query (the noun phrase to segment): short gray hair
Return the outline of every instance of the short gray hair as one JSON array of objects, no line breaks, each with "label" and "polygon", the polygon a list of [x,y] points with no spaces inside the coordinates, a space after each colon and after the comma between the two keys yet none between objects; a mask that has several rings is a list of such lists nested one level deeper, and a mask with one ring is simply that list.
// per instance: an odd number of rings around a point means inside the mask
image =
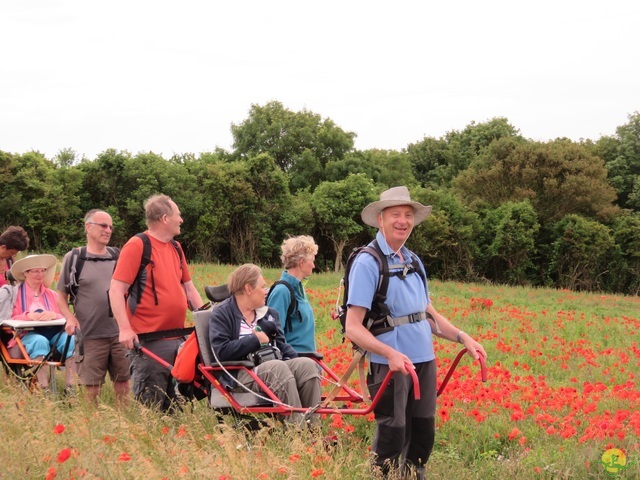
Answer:
[{"label": "short gray hair", "polygon": [[293,268],[299,265],[301,259],[310,257],[312,255],[316,255],[318,251],[318,246],[314,241],[313,237],[305,235],[286,238],[281,245],[282,256],[280,257],[285,269]]},{"label": "short gray hair", "polygon": [[144,206],[145,211],[146,223],[148,225],[156,223],[161,219],[163,215],[172,216],[174,212],[171,204],[172,200],[168,195],[153,195],[145,201]]}]

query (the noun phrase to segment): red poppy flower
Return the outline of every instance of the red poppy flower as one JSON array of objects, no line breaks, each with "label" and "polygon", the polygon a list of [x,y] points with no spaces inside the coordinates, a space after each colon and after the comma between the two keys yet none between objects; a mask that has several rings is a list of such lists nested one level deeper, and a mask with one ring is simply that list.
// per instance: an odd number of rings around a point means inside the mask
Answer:
[{"label": "red poppy flower", "polygon": [[508,437],[509,440],[512,440],[521,435],[521,431],[516,427],[515,426],[509,434]]},{"label": "red poppy flower", "polygon": [[63,463],[69,459],[71,455],[71,449],[69,448],[63,448],[58,454],[58,455],[57,459],[58,463]]}]

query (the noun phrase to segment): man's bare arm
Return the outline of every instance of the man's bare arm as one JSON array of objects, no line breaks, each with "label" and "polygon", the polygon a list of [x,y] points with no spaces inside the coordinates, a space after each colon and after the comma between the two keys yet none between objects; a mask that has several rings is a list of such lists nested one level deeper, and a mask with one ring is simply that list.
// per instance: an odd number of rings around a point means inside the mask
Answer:
[{"label": "man's bare arm", "polygon": [[66,321],[65,328],[65,332],[69,335],[74,335],[76,328],[79,328],[79,323],[73,312],[69,309],[68,300],[69,295],[63,290],[57,290],[57,304],[60,311],[64,317]]},{"label": "man's bare arm", "polygon": [[184,287],[188,302],[194,310],[198,310],[204,303],[202,299],[200,294],[194,285],[193,281],[189,281],[184,283]]},{"label": "man's bare arm", "polygon": [[467,349],[467,353],[475,359],[481,356],[485,359],[487,358],[487,354],[481,344],[474,340],[471,336],[452,324],[447,318],[436,310],[432,303],[430,303],[426,310],[435,320],[437,323],[437,329],[433,321],[429,320],[432,326],[432,331],[434,335],[455,342],[460,341]]},{"label": "man's bare arm", "polygon": [[112,312],[119,328],[119,340],[126,348],[131,349],[133,348],[133,342],[139,339],[131,327],[127,312],[125,301],[125,295],[131,285],[118,280],[112,279],[109,291],[109,298]]}]

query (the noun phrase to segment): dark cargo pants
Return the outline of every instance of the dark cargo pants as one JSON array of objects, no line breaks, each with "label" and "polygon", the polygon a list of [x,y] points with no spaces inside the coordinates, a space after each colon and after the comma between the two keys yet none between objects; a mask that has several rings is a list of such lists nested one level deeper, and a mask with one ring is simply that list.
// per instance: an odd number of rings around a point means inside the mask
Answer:
[{"label": "dark cargo pants", "polygon": [[[429,362],[415,364],[416,371],[420,384],[420,400],[414,400],[413,383],[411,375],[395,374],[374,411],[377,427],[373,441],[372,449],[375,455],[374,464],[382,469],[385,474],[391,471],[403,471],[413,468],[422,469],[427,462],[433,448],[435,436],[436,388],[436,360]],[[372,363],[368,377],[369,392],[373,398],[389,370],[388,365]]]}]

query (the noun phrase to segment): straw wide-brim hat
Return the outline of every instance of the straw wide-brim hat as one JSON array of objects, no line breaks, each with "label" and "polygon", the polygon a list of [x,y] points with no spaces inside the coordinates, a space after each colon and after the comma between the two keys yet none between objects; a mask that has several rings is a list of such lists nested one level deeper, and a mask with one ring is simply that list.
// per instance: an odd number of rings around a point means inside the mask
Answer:
[{"label": "straw wide-brim hat", "polygon": [[54,255],[46,254],[39,255],[29,255],[15,262],[11,268],[11,273],[17,281],[25,282],[25,277],[24,272],[36,268],[44,268],[46,271],[43,282],[45,287],[49,287],[52,283],[55,277],[55,272],[57,263],[57,259]]},{"label": "straw wide-brim hat", "polygon": [[373,227],[378,228],[378,224],[377,217],[383,210],[389,207],[405,205],[411,206],[414,211],[414,226],[420,223],[431,213],[432,207],[423,205],[421,203],[411,200],[409,190],[404,186],[398,186],[384,191],[380,196],[380,200],[369,204],[363,210],[361,215],[364,223]]}]

